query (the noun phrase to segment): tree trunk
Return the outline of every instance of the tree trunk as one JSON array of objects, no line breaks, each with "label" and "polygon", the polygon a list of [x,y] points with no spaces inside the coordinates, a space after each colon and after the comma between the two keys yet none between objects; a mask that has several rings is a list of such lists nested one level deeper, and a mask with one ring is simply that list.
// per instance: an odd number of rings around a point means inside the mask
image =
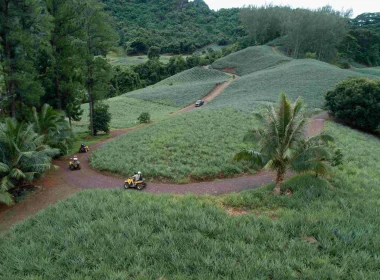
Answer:
[{"label": "tree trunk", "polygon": [[89,109],[90,115],[89,113],[90,117],[90,132],[92,136],[95,136],[93,122],[93,118],[94,102],[92,96],[92,95],[89,91]]},{"label": "tree trunk", "polygon": [[284,173],[281,169],[281,171],[277,171],[277,173],[275,187],[273,190],[273,194],[277,195],[281,193],[281,189],[282,183],[284,179],[285,175],[285,171]]}]

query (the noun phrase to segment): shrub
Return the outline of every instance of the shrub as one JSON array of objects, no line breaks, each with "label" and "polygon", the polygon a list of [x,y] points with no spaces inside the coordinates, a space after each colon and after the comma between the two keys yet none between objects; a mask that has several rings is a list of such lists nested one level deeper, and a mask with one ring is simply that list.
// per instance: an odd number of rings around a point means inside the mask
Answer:
[{"label": "shrub", "polygon": [[51,158],[59,154],[58,149],[53,149],[43,143],[45,137],[38,134],[34,131],[34,124],[27,124],[23,122],[19,122],[15,119],[7,118],[4,123],[0,123],[0,149],[1,153],[0,162],[0,203],[11,204],[13,203],[13,197],[8,191],[21,184],[29,182],[50,168]]},{"label": "shrub", "polygon": [[325,97],[325,107],[330,113],[334,117],[338,120],[343,122],[351,126],[371,132],[375,132],[380,123],[380,114],[378,113],[380,109],[380,81],[372,81],[366,78],[351,78],[341,82],[332,90],[328,92]]},{"label": "shrub", "polygon": [[142,112],[138,118],[139,122],[142,123],[149,123],[151,119],[150,118],[150,114],[147,112],[143,112],[143,114]]},{"label": "shrub", "polygon": [[101,102],[99,102],[95,104],[93,115],[93,119],[94,135],[96,135],[99,131],[103,131],[108,134],[110,130],[109,126],[111,119],[111,115],[109,112],[109,105]]}]

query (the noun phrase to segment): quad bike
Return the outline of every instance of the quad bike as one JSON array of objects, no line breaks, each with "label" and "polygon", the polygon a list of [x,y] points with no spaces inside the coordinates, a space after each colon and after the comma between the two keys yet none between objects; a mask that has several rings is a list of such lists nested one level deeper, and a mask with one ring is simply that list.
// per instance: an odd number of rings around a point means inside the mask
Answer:
[{"label": "quad bike", "polygon": [[80,170],[81,168],[80,163],[77,157],[73,157],[75,158],[70,158],[69,166],[70,170],[76,170],[74,169]]},{"label": "quad bike", "polygon": [[88,145],[84,145],[82,144],[79,150],[79,153],[86,153],[90,150],[89,149]]},{"label": "quad bike", "polygon": [[137,188],[138,190],[142,190],[147,185],[144,179],[142,178],[141,180],[137,181],[133,181],[133,177],[129,177],[129,178],[125,180],[124,184],[124,188],[126,189],[133,188]]}]

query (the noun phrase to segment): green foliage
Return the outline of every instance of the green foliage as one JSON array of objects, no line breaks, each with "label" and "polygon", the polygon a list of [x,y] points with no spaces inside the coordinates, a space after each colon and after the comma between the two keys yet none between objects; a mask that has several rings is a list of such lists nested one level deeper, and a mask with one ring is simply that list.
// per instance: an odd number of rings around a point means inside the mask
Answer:
[{"label": "green foliage", "polygon": [[343,70],[323,62],[308,59],[294,60],[290,62],[282,64],[276,67],[246,75],[233,81],[231,85],[206,106],[210,108],[221,108],[228,106],[244,110],[251,110],[265,104],[277,102],[279,93],[284,92],[288,95],[290,99],[295,99],[301,96],[307,104],[309,108],[322,108],[324,101],[324,96],[327,91],[333,89],[337,83],[350,77],[362,77],[367,75],[347,70]]},{"label": "green foliage", "polygon": [[37,175],[41,174],[50,167],[51,158],[59,153],[58,149],[53,149],[44,144],[45,137],[37,134],[34,130],[34,125],[22,123],[10,118],[6,118],[4,123],[0,123],[0,202],[8,204],[12,204],[13,200],[12,196],[8,192],[9,190],[23,183],[32,181]]},{"label": "green foliage", "polygon": [[72,131],[64,117],[59,115],[50,105],[44,104],[39,113],[34,106],[32,109],[32,117],[31,121],[34,125],[34,128],[37,134],[44,136],[44,144],[46,144],[53,148],[58,148],[61,154],[67,154],[70,147],[72,143],[73,137]]},{"label": "green foliage", "polygon": [[344,37],[347,31],[347,22],[350,11],[334,11],[331,6],[325,6],[316,10],[300,9],[299,8],[293,9],[288,6],[274,6],[270,4],[261,7],[251,6],[242,9],[241,14],[241,20],[251,39],[258,45],[264,44],[279,37],[284,37],[283,43],[289,55],[295,58],[303,57],[307,52],[316,53],[317,59],[330,61],[336,57],[336,49]]},{"label": "green foliage", "polygon": [[350,125],[370,132],[375,132],[380,123],[380,116],[378,113],[380,109],[380,81],[374,81],[364,78],[353,78],[340,82],[335,88],[326,94],[325,108],[330,112],[333,117]]},{"label": "green foliage", "polygon": [[[102,101],[110,106],[109,110],[112,114],[112,118],[110,124],[110,128],[126,128],[134,126],[137,124],[137,118],[140,114],[142,109],[151,112],[151,118],[155,120],[167,115],[178,110],[179,108],[174,107],[161,104],[128,97],[126,95],[115,97]],[[82,107],[84,111],[83,118],[80,122],[73,122],[73,132],[87,132],[89,124],[89,108],[88,104],[83,104]]]},{"label": "green foliage", "polygon": [[93,123],[94,135],[96,136],[99,131],[103,131],[107,134],[108,134],[110,130],[109,126],[111,119],[111,114],[109,111],[109,105],[106,104],[102,102],[97,102],[94,107],[93,116]]},{"label": "green foliage", "polygon": [[[142,87],[142,84],[139,75],[131,69],[127,68],[128,69],[123,69],[119,67],[116,67],[113,69],[115,74],[111,81],[112,84],[115,89],[115,95],[119,95],[122,94],[138,89]],[[109,97],[113,97],[111,94]]]},{"label": "green foliage", "polygon": [[[285,182],[283,188],[292,190],[292,196],[274,196],[269,193],[273,186],[216,197],[209,197],[156,195],[116,190],[86,190],[54,205],[21,223],[0,237],[0,251],[4,252],[0,277],[6,279],[25,279],[25,270],[33,266],[28,272],[29,278],[46,279],[61,277],[68,279],[103,278],[117,279],[134,278],[158,279],[164,275],[169,279],[224,279],[298,279],[376,279],[378,275],[378,264],[377,253],[380,249],[377,212],[380,180],[378,161],[380,157],[380,144],[378,139],[329,122],[327,128],[334,136],[347,158],[342,165],[334,169],[335,176],[331,183],[323,179],[310,175],[297,176]],[[220,205],[246,211],[246,215],[228,216]],[[99,268],[99,259],[103,262]]]},{"label": "green foliage", "polygon": [[160,57],[160,53],[161,49],[159,47],[153,46],[151,48],[150,46],[148,53],[148,57],[150,60],[155,59],[159,59]]},{"label": "green foliage", "polygon": [[146,54],[151,46],[156,46],[161,48],[161,53],[186,54],[190,54],[196,49],[217,41],[221,38],[228,38],[232,43],[245,34],[239,27],[239,9],[223,9],[217,12],[209,9],[207,5],[204,1],[183,1],[171,0],[158,2],[151,0],[144,1],[136,0],[128,1],[128,5],[117,0],[104,1],[107,10],[111,11],[116,21],[116,25],[120,36],[119,45],[123,47],[131,54]]},{"label": "green foliage", "polygon": [[331,153],[327,144],[333,142],[333,138],[326,134],[318,135],[308,138],[305,137],[305,131],[307,123],[307,119],[304,113],[304,104],[298,99],[292,104],[287,98],[285,94],[281,94],[279,103],[276,107],[272,106],[266,106],[264,112],[256,115],[261,122],[259,126],[248,133],[245,138],[251,142],[258,142],[259,150],[249,150],[245,149],[238,153],[234,159],[240,161],[249,161],[255,167],[259,169],[264,167],[276,171],[276,185],[274,189],[275,194],[281,193],[281,185],[284,179],[285,174],[288,169],[297,172],[302,172],[313,171],[317,174],[326,175],[329,169],[328,160],[332,158]]},{"label": "green foliage", "polygon": [[72,125],[72,120],[77,122],[81,120],[83,112],[83,109],[81,109],[81,104],[80,99],[76,99],[72,102],[67,104],[65,111],[66,116],[69,120],[70,128]]},{"label": "green foliage", "polygon": [[141,113],[139,117],[136,119],[141,123],[148,123],[151,121],[150,114],[148,112],[144,112],[142,113]]},{"label": "green foliage", "polygon": [[0,1],[0,58],[1,70],[0,75],[4,80],[5,90],[7,101],[6,113],[16,118],[16,113],[21,114],[23,104],[30,106],[34,106],[39,105],[39,101],[44,91],[38,78],[38,72],[36,71],[35,64],[38,49],[43,48],[48,39],[48,36],[41,36],[41,34],[47,34],[51,23],[51,17],[45,12],[44,1],[40,0],[19,1]]},{"label": "green foliage", "polygon": [[213,63],[212,66],[214,69],[218,69],[238,74],[239,75],[246,75],[255,72],[267,69],[278,65],[284,63],[291,61],[291,58],[277,54],[270,47],[266,46],[259,46],[257,47],[250,47],[240,51],[236,52],[218,60]]},{"label": "green foliage", "polygon": [[[246,165],[230,162],[237,149],[244,147],[242,140],[245,131],[254,125],[254,120],[246,115],[229,109],[219,110],[202,110],[180,114],[153,124],[118,138],[91,154],[91,163],[93,168],[112,171],[124,176],[140,169],[146,178],[151,179],[170,180],[182,183],[190,178],[201,180],[223,176],[232,176],[249,170]],[[133,153],[125,153],[124,150],[131,150]]]}]

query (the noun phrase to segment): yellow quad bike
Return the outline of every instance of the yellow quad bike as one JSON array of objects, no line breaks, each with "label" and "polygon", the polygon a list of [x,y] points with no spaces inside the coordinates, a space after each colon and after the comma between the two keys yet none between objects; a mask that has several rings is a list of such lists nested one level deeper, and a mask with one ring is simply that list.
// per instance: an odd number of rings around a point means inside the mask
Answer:
[{"label": "yellow quad bike", "polygon": [[133,182],[133,177],[129,177],[129,178],[125,180],[124,184],[124,188],[126,189],[133,188],[138,188],[136,189],[141,190],[146,187],[147,184],[143,178],[141,180]]},{"label": "yellow quad bike", "polygon": [[69,166],[70,170],[76,170],[74,169],[80,170],[81,168],[80,163],[77,157],[74,156],[74,158],[70,158]]},{"label": "yellow quad bike", "polygon": [[90,150],[89,149],[88,145],[81,145],[80,150],[79,148],[79,153],[86,153]]}]

